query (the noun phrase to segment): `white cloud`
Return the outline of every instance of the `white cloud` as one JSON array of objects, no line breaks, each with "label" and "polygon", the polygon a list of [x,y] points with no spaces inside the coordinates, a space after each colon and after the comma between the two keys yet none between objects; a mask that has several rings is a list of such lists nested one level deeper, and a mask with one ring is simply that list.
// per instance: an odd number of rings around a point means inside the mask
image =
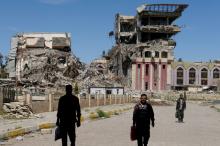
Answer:
[{"label": "white cloud", "polygon": [[65,3],[71,1],[69,0],[39,0],[40,2],[46,4],[57,5]]}]

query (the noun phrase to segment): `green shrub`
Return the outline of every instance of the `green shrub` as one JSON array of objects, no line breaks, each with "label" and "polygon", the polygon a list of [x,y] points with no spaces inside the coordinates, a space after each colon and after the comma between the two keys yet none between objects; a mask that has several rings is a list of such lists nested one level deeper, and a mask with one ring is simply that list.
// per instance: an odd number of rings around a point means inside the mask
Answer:
[{"label": "green shrub", "polygon": [[110,118],[110,115],[103,111],[99,109],[98,111],[97,109],[97,113],[99,117]]}]

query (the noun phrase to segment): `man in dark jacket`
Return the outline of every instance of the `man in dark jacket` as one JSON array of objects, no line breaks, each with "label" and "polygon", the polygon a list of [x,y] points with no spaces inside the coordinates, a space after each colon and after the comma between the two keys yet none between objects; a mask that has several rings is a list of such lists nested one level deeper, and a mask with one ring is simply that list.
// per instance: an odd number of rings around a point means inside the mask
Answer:
[{"label": "man in dark jacket", "polygon": [[180,96],[177,101],[176,106],[176,118],[178,118],[178,122],[183,122],[184,114],[184,110],[186,109],[186,105],[185,98],[184,99],[183,94],[180,94]]},{"label": "man in dark jacket", "polygon": [[78,97],[74,96],[72,93],[72,87],[71,85],[67,85],[66,88],[66,95],[62,96],[59,100],[58,106],[57,117],[57,121],[56,125],[61,127],[60,128],[62,137],[62,146],[67,146],[67,135],[68,135],[71,142],[71,146],[75,146],[75,140],[76,136],[75,131],[75,125],[77,122],[77,127],[79,127],[81,125],[80,120],[81,115],[81,111]]},{"label": "man in dark jacket", "polygon": [[137,126],[136,127],[137,140],[138,146],[147,146],[150,136],[150,120],[153,128],[154,126],[154,114],[152,106],[147,101],[147,96],[146,94],[142,94],[140,98],[140,102],[137,103],[134,108],[133,117],[133,126]]}]

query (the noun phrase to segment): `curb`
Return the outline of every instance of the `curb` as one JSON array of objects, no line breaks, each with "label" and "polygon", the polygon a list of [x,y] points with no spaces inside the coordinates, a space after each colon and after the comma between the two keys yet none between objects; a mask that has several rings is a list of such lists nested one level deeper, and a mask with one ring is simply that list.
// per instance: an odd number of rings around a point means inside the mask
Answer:
[{"label": "curb", "polygon": [[55,123],[51,123],[47,122],[49,123],[42,123],[36,126],[27,127],[25,128],[21,128],[13,130],[11,130],[2,134],[0,134],[0,140],[5,140],[19,136],[22,136],[29,133],[38,131],[42,129],[46,129],[53,128],[56,126]]}]

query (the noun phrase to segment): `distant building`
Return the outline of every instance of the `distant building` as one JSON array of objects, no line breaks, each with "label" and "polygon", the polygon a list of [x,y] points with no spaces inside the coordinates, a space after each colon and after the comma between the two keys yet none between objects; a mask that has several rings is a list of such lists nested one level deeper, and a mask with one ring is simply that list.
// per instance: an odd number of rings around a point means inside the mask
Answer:
[{"label": "distant building", "polygon": [[110,95],[108,94],[117,95],[123,95],[124,93],[124,87],[90,87],[89,90],[89,94],[99,94]]},{"label": "distant building", "polygon": [[172,65],[172,70],[171,75],[172,79],[172,89],[186,89],[194,87],[201,88],[207,87],[212,88],[217,90],[217,87],[219,83],[220,79],[220,63],[210,62],[173,62]]}]

